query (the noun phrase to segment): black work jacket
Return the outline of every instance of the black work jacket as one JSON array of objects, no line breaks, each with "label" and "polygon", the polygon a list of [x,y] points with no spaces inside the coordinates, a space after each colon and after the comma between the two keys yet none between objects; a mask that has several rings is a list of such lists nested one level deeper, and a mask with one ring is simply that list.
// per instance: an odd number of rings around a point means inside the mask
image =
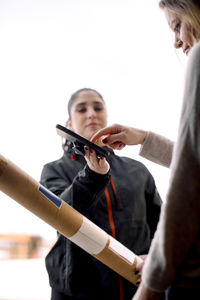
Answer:
[{"label": "black work jacket", "polygon": [[[65,201],[97,225],[138,255],[143,254],[147,254],[159,219],[161,204],[161,200],[156,188],[153,177],[145,166],[141,163],[130,158],[117,156],[112,152],[109,157],[110,169],[109,174],[103,175],[98,174],[90,170],[86,165],[84,157],[79,155],[75,155],[72,149],[68,152],[64,153],[63,157],[44,166],[41,176],[41,184],[46,187]],[[50,251],[46,258],[46,267],[48,272],[51,287],[62,293],[72,297],[72,299],[88,299],[92,300],[109,299],[122,299],[127,300],[131,299],[136,289],[134,285],[122,278],[112,270],[60,234],[58,234],[58,240]]]}]

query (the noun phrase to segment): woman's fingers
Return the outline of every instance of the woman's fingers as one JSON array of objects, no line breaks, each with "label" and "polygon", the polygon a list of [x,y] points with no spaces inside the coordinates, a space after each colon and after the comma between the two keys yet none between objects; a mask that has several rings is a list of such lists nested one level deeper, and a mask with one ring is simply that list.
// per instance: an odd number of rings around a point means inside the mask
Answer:
[{"label": "woman's fingers", "polygon": [[92,142],[94,142],[98,139],[102,138],[102,142],[107,145],[113,148],[114,149],[120,149],[124,143],[124,145],[138,145],[140,144],[143,145],[144,142],[147,135],[147,131],[131,127],[121,125],[117,124],[114,124],[114,125],[107,127],[104,128],[95,133],[91,139]]},{"label": "woman's fingers", "polygon": [[115,142],[110,144],[109,143],[109,147],[113,148],[111,149],[122,150],[126,145],[124,143],[120,142]]},{"label": "woman's fingers", "polygon": [[114,125],[106,127],[102,129],[101,129],[94,134],[91,139],[92,142],[94,143],[99,139],[104,136],[107,136],[119,133],[121,130],[121,125],[115,124]]},{"label": "woman's fingers", "polygon": [[85,147],[85,158],[90,169],[97,173],[101,174],[105,174],[109,172],[110,166],[105,157],[97,157],[95,150],[90,148],[86,146]]}]

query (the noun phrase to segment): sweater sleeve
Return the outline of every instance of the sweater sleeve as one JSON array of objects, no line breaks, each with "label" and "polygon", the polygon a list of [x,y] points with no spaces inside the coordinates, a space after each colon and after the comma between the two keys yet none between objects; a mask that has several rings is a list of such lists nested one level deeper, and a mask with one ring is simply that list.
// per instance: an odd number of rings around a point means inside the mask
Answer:
[{"label": "sweater sleeve", "polygon": [[141,147],[140,151],[140,155],[149,160],[156,163],[166,167],[169,167],[171,163],[173,148],[174,143],[168,139],[162,136],[149,131],[146,138],[144,143]]},{"label": "sweater sleeve", "polygon": [[199,101],[200,97],[200,44],[197,44],[192,51],[189,58],[186,78],[182,112],[180,122],[178,138],[173,157],[171,169],[170,187],[168,193],[166,202],[163,206],[161,216],[155,236],[147,259],[144,266],[142,278],[144,285],[153,290],[159,291],[163,291],[174,281],[181,282],[181,278],[192,278],[196,276],[200,277],[200,269],[195,261],[198,262],[200,255],[200,243],[199,239],[200,217],[200,200],[199,202],[200,189],[200,105]]}]

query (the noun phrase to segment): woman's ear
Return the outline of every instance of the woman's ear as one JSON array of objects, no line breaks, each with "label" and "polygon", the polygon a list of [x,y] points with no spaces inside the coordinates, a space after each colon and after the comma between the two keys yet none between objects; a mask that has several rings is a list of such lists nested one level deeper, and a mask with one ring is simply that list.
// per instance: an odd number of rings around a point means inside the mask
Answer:
[{"label": "woman's ear", "polygon": [[66,127],[71,130],[72,130],[72,124],[71,119],[68,119],[66,123]]}]

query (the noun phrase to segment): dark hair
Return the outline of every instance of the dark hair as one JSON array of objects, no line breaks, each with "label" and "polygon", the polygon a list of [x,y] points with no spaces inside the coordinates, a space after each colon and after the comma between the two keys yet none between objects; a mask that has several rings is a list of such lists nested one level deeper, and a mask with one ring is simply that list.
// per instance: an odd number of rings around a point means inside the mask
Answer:
[{"label": "dark hair", "polygon": [[73,103],[76,98],[78,98],[78,97],[81,92],[85,92],[89,91],[94,92],[104,101],[103,97],[102,96],[99,92],[94,89],[90,88],[83,88],[81,89],[80,89],[73,93],[70,98],[68,102],[68,114],[70,118],[70,116],[71,108]]}]

